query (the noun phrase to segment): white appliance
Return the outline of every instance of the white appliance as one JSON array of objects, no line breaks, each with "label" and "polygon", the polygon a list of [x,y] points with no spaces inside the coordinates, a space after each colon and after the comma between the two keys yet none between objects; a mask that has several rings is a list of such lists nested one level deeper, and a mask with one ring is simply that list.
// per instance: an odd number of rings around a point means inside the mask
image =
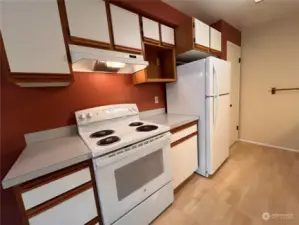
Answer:
[{"label": "white appliance", "polygon": [[208,58],[196,61],[186,64],[177,67],[177,82],[167,84],[167,113],[173,113],[191,115],[195,115],[200,117],[199,124],[199,167],[196,172],[204,176],[208,176],[213,174],[229,156],[229,132],[230,78],[230,63],[214,57],[208,57]]},{"label": "white appliance", "polygon": [[88,47],[79,46],[75,45],[69,45],[72,63],[72,67],[73,71],[80,72],[98,72],[120,74],[132,74],[139,71],[144,69],[148,66],[148,62],[144,60],[143,55],[136,54],[132,54],[121,52],[100,49]]},{"label": "white appliance", "polygon": [[170,137],[169,127],[155,124],[140,120],[137,106],[134,104],[122,104],[120,105],[114,105],[98,107],[82,110],[75,113],[79,133],[81,137],[92,152],[95,175],[102,215],[104,225],[116,224],[119,225],[147,225],[173,202],[173,188],[171,182],[172,177],[171,172]]}]

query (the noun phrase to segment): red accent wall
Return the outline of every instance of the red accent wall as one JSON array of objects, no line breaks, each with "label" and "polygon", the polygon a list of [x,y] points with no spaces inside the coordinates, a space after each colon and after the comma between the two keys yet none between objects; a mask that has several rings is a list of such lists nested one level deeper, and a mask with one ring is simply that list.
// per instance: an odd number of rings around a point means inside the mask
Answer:
[{"label": "red accent wall", "polygon": [[[5,63],[6,59],[1,58],[1,182],[25,146],[24,134],[67,125],[75,123],[74,112],[81,109],[103,105],[122,103],[136,103],[141,111],[149,110],[157,108],[165,107],[165,84],[151,84],[133,85],[132,76],[95,74],[89,73],[78,73],[74,74],[75,82],[70,87],[58,88],[22,88],[8,82],[5,77],[9,74]],[[125,1],[126,6],[147,15],[164,21],[170,24],[178,25],[182,19],[186,19],[186,16],[175,9],[158,0],[154,0],[150,2],[146,1]],[[15,198],[11,189],[5,190],[1,188],[1,224],[6,225],[16,225],[21,224],[21,217],[16,202]],[[154,104],[154,96],[159,96],[159,104]]]},{"label": "red accent wall", "polygon": [[225,60],[226,60],[227,56],[227,41],[229,41],[239,46],[241,46],[241,31],[240,31],[229,24],[223,20],[220,20],[215,23],[211,25],[214,28],[222,33],[222,53],[221,58]]}]

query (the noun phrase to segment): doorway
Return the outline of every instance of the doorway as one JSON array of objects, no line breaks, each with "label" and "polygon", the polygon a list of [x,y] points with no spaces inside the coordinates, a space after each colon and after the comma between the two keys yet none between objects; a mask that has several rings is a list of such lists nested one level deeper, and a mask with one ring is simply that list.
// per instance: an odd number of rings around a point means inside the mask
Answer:
[{"label": "doorway", "polygon": [[230,145],[233,145],[239,138],[239,124],[240,104],[240,78],[241,68],[240,70],[241,64],[241,47],[234,44],[230,42],[227,42],[227,59],[231,64],[231,84],[230,105]]}]

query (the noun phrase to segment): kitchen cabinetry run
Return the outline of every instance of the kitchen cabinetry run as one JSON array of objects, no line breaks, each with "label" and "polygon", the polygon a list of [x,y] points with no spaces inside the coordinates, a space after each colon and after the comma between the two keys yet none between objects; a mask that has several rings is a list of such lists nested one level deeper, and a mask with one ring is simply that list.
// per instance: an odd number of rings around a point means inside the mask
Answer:
[{"label": "kitchen cabinetry run", "polygon": [[75,43],[79,43],[93,45],[96,47],[111,48],[111,45],[107,14],[106,3],[101,0],[91,0],[87,1],[77,0],[65,0],[65,5],[70,35],[71,40]]},{"label": "kitchen cabinetry run", "polygon": [[171,142],[172,162],[173,183],[173,187],[176,188],[181,184],[189,177],[193,174],[198,167],[198,130],[197,121],[190,123],[181,127],[171,130],[172,136]]},{"label": "kitchen cabinetry run", "polygon": [[68,86],[73,80],[68,62],[65,42],[62,30],[57,1],[31,1],[21,0],[19,1],[1,1],[1,32],[2,40],[0,44],[4,46],[5,51],[5,55],[7,59],[10,73],[9,79],[21,86]]},{"label": "kitchen cabinetry run", "polygon": [[[190,18],[183,23],[179,26],[177,28],[175,33],[176,37],[177,60],[183,62],[189,62],[197,60],[211,55],[218,56],[219,43],[221,46],[221,32],[220,34],[214,31],[215,30],[210,31],[210,26],[206,24],[195,18]],[[219,40],[219,35],[220,37],[220,43]]]},{"label": "kitchen cabinetry run", "polygon": [[25,183],[14,187],[21,211],[23,212],[24,223],[32,225],[50,225],[57,224],[72,225],[93,224],[100,223],[100,213],[94,179],[92,172],[92,167],[87,161],[76,165]]},{"label": "kitchen cabinetry run", "polygon": [[142,43],[141,36],[139,19],[139,15],[135,13],[129,11],[112,4],[110,4],[111,19],[115,49],[118,50],[122,50],[137,53],[141,53],[142,51]]}]

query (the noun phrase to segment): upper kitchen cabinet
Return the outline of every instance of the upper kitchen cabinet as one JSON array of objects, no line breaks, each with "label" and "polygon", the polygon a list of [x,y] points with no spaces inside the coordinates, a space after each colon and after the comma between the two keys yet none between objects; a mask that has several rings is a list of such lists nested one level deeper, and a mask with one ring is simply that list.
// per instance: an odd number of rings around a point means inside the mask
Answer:
[{"label": "upper kitchen cabinet", "polygon": [[201,49],[208,52],[210,45],[210,33],[209,26],[206,24],[195,18],[193,18],[194,30],[194,44],[196,48]]},{"label": "upper kitchen cabinet", "polygon": [[142,17],[142,26],[143,40],[146,41],[155,43],[160,44],[160,38],[159,23],[153,20],[149,19],[145,17]]},{"label": "upper kitchen cabinet", "polygon": [[149,64],[147,68],[134,74],[134,84],[149,83],[157,83],[161,82],[163,83],[176,81],[176,68],[175,51],[175,47],[161,46],[155,45],[157,44],[144,42],[144,56],[145,60],[149,62]]},{"label": "upper kitchen cabinet", "polygon": [[222,46],[221,42],[222,38],[221,32],[217,31],[217,30],[211,27],[210,28],[210,49],[211,53],[216,54],[214,55],[219,55],[221,54]]},{"label": "upper kitchen cabinet", "polygon": [[60,18],[57,1],[33,1],[25,0],[13,1],[5,0],[0,2],[2,11],[1,18],[2,16],[1,32],[2,40],[4,47],[5,53],[8,63],[9,75],[9,79],[21,86],[67,86],[72,82],[73,78],[70,71],[69,64],[67,59],[66,48]]},{"label": "upper kitchen cabinet", "polygon": [[139,19],[139,15],[114,5],[110,4],[111,19],[113,34],[115,48],[116,50],[125,51],[136,53],[142,53],[142,44]]},{"label": "upper kitchen cabinet", "polygon": [[166,25],[161,24],[161,40],[163,45],[167,45],[174,46],[175,44],[175,35],[174,28],[166,26]]},{"label": "upper kitchen cabinet", "polygon": [[218,56],[218,51],[216,55],[211,49],[210,43],[212,40],[212,45],[215,50],[220,49],[216,41],[219,37],[218,33],[214,32],[212,34],[213,36],[211,40],[210,33],[210,26],[206,24],[195,18],[189,18],[183,23],[179,25],[176,29],[175,35],[176,39],[177,59],[178,63],[182,63],[194,61],[205,57],[213,55]]},{"label": "upper kitchen cabinet", "polygon": [[75,43],[87,44],[101,47],[106,48],[111,48],[111,44],[109,30],[106,3],[101,0],[91,0],[87,1],[77,0],[65,0],[65,5],[68,23],[71,41]]}]

